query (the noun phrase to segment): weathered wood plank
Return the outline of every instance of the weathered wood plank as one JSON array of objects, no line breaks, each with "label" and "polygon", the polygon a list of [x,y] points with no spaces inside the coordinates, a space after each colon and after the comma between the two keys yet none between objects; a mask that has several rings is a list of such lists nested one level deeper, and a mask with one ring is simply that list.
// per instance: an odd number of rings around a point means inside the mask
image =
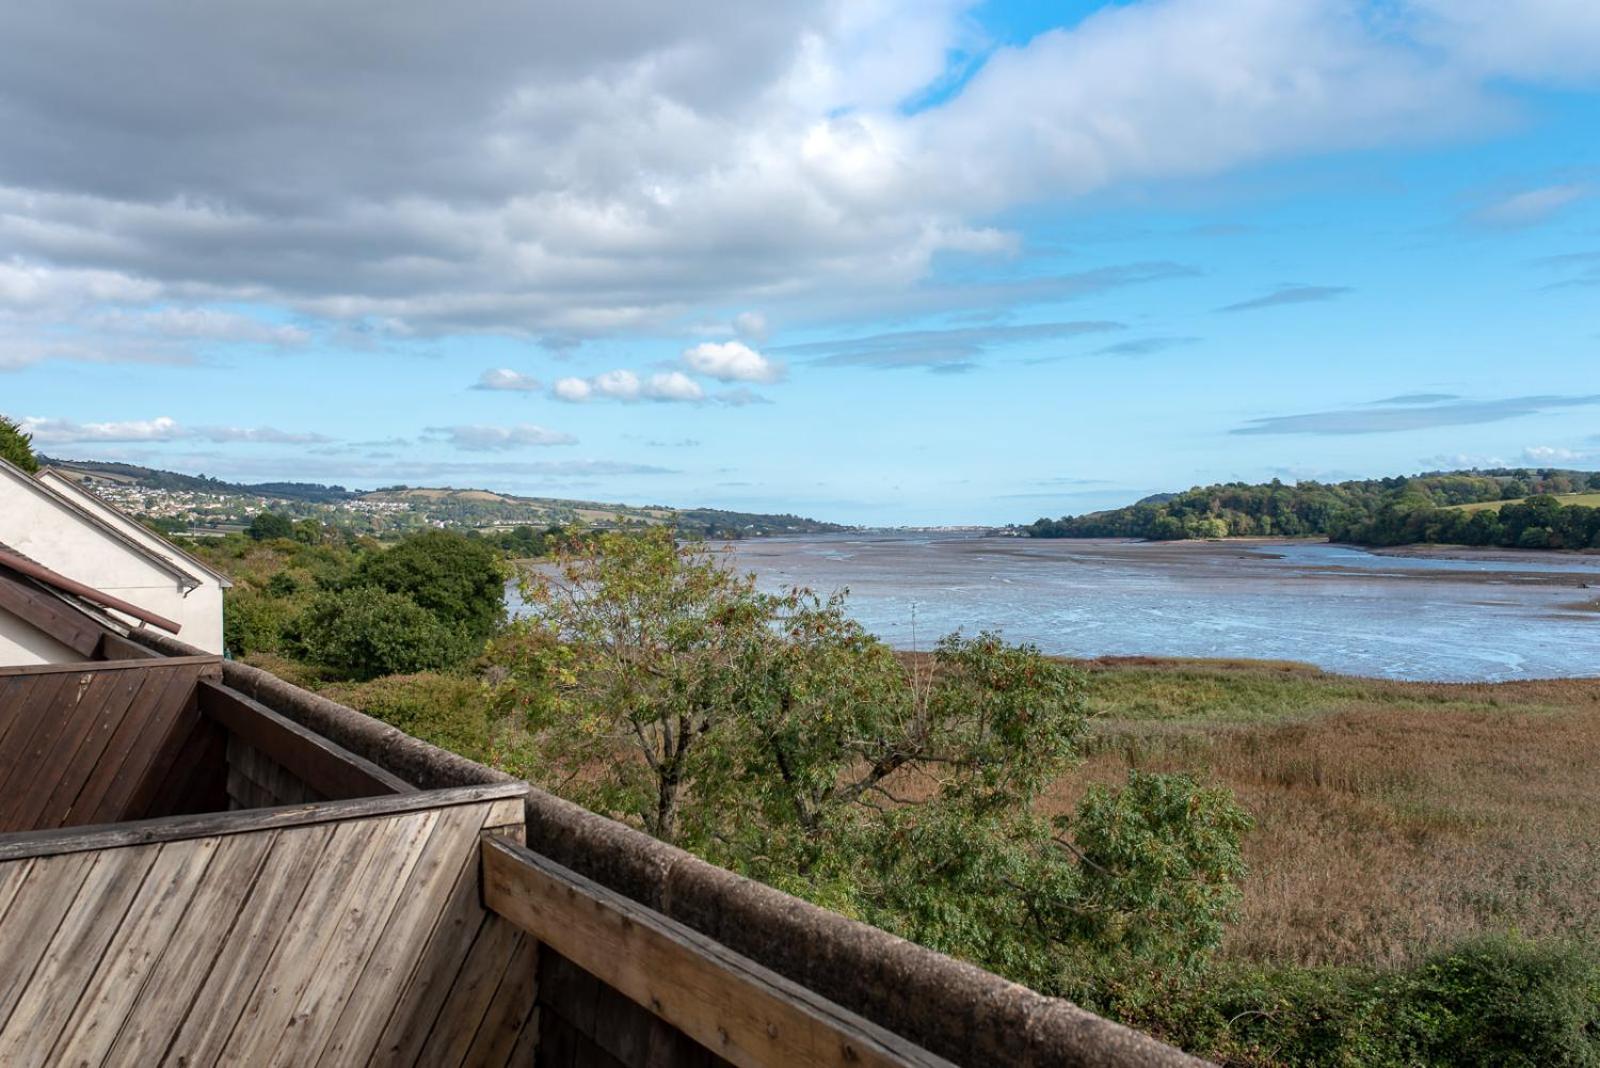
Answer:
[{"label": "weathered wood plank", "polygon": [[[158,1062],[181,1026],[205,983],[208,995],[218,988],[206,982],[225,944],[244,915],[278,831],[213,840],[217,845],[212,864],[173,932],[165,952],[140,987],[103,1064],[123,1068],[141,1068]],[[275,869],[271,878],[293,885],[298,873],[293,867]]]},{"label": "weathered wood plank", "polygon": [[227,792],[231,802],[230,811],[267,808],[275,807],[277,802],[268,792],[243,773],[238,766],[230,763],[227,780]]},{"label": "weathered wood plank", "polygon": [[43,821],[44,811],[48,802],[66,782],[64,777],[69,773],[78,750],[105,712],[119,722],[132,695],[121,683],[138,676],[112,673],[107,675],[85,674],[79,687],[77,699],[57,714],[59,722],[55,737],[34,755],[34,770],[31,780],[14,779],[16,790],[0,819],[7,826],[18,829],[58,825],[56,820]]},{"label": "weathered wood plank", "polygon": [[148,689],[142,688],[138,700],[140,710],[124,716],[108,740],[102,759],[97,763],[74,802],[71,824],[89,825],[128,818],[124,797],[137,785],[137,778],[147,773],[147,759],[142,755],[158,743],[174,713],[193,686],[192,666],[163,663],[153,666],[145,664],[145,672],[156,685]]},{"label": "weathered wood plank", "polygon": [[464,1065],[506,1065],[511,1059],[515,1048],[533,1013],[538,986],[538,968],[540,945],[532,936],[524,936],[512,956],[483,1016],[477,1032],[460,1063]]},{"label": "weathered wood plank", "polygon": [[15,739],[4,758],[4,780],[0,787],[0,831],[28,830],[11,822],[11,813],[27,799],[29,786],[41,770],[41,761],[57,737],[88,683],[90,676],[81,674],[62,676],[55,687],[36,693],[33,707],[26,712],[31,721],[27,730],[13,733],[8,740]]},{"label": "weathered wood plank", "polygon": [[91,854],[56,858],[42,858],[34,861],[0,927],[0,1027],[8,1020],[55,931],[72,905],[96,859]]},{"label": "weathered wood plank", "polygon": [[264,970],[313,878],[338,860],[330,850],[336,829],[335,824],[282,831],[276,836],[264,864],[264,871],[217,955],[215,964],[203,982],[204,996],[196,1000],[160,1063],[178,1068],[214,1064],[255,990]]},{"label": "weathered wood plank", "polygon": [[259,788],[259,792],[273,799],[274,804],[297,804],[330,799],[241,739],[217,724],[219,730],[223,730],[228,738],[228,762],[231,769],[236,768],[239,774]]},{"label": "weathered wood plank", "polygon": [[150,818],[173,815],[217,812],[227,810],[226,777],[226,733],[215,724],[202,718],[196,721],[190,736],[183,745],[180,758],[151,799],[146,811],[137,815]]},{"label": "weathered wood plank", "polygon": [[154,664],[150,658],[138,659],[92,661],[52,664],[21,665],[0,667],[0,679],[19,676],[65,674],[127,670],[142,670],[199,665],[211,665],[220,668],[221,657],[212,653],[188,656],[158,657]]},{"label": "weathered wood plank", "polygon": [[[42,722],[38,709],[51,707],[58,691],[69,684],[76,685],[76,679],[66,675],[39,676],[28,694],[26,705],[17,705],[6,710],[12,719],[12,726],[0,740],[0,790],[8,788],[13,771],[21,762],[21,755],[28,745],[32,735]],[[9,680],[13,686],[19,680]]]},{"label": "weathered wood plank", "polygon": [[476,867],[477,836],[484,814],[481,806],[465,806],[441,811],[425,849],[400,896],[399,901],[353,989],[335,1026],[316,1063],[333,1067],[369,1056],[427,945],[430,932],[448,904],[451,891],[469,863]]},{"label": "weathered wood plank", "polygon": [[488,836],[483,839],[484,903],[601,980],[652,1011],[719,1056],[743,1068],[774,1064],[849,1066],[943,1066],[948,1063],[705,937],[519,846]]},{"label": "weathered wood plank", "polygon": [[[292,917],[288,921],[263,974],[225,1046],[224,1058],[254,1064],[275,1056],[303,998],[342,941],[353,941],[366,914],[365,906],[395,856],[415,861],[408,849],[433,822],[434,813],[421,813],[385,820],[338,824],[325,862],[314,875]],[[385,916],[392,897],[381,902]]]},{"label": "weathered wood plank", "polygon": [[[185,670],[187,685],[179,696],[170,689],[163,695],[162,711],[168,711],[169,726],[165,736],[143,764],[132,762],[124,766],[123,776],[108,794],[102,806],[102,818],[118,820],[149,817],[153,798],[171,770],[185,756],[184,747],[197,722],[201,719],[195,694],[195,686],[207,673],[220,674],[220,668],[194,667]],[[131,790],[118,791],[123,782],[132,783]]]},{"label": "weathered wood plank", "polygon": [[83,718],[87,727],[77,749],[55,772],[56,784],[30,826],[62,826],[69,822],[74,805],[104,755],[111,737],[126,715],[140,715],[147,691],[160,689],[159,675],[117,671],[96,678],[111,686],[111,692],[100,697],[96,708],[92,695],[86,695]]},{"label": "weathered wood plank", "polygon": [[24,860],[0,864],[0,924],[4,923],[5,918],[17,893],[22,887],[34,861]]},{"label": "weathered wood plank", "polygon": [[29,707],[30,695],[45,679],[40,676],[25,676],[16,678],[0,678],[0,752],[4,752],[5,740],[10,732],[27,719],[24,710]]},{"label": "weathered wood plank", "polygon": [[[549,1013],[540,1015],[540,1047],[536,1060],[541,1068],[630,1068],[606,1052],[590,1038],[559,1015]],[[662,1061],[649,1068],[680,1068],[679,1062]],[[694,1068],[686,1065],[681,1068]]]},{"label": "weathered wood plank", "polygon": [[415,791],[415,787],[370,761],[357,756],[248,697],[219,684],[207,682],[199,687],[200,708],[250,745],[330,799],[341,799]]},{"label": "weathered wood plank", "polygon": [[487,917],[438,1014],[420,1056],[420,1063],[443,1066],[461,1064],[467,1050],[512,959],[524,938],[524,933],[503,919],[492,915]]},{"label": "weathered wood plank", "polygon": [[353,820],[525,797],[528,788],[525,782],[501,782],[459,787],[377,797],[254,810],[173,816],[104,826],[45,829],[0,836],[0,861],[73,852],[93,851],[182,839],[249,833],[255,831]]},{"label": "weathered wood plank", "polygon": [[162,774],[158,766],[163,749],[171,744],[174,734],[186,731],[195,683],[200,667],[193,665],[163,666],[148,669],[165,675],[166,683],[149,706],[149,713],[141,719],[130,716],[122,721],[131,726],[131,731],[118,731],[118,748],[109,748],[90,783],[86,784],[77,807],[77,819],[85,823],[107,823],[134,817],[139,814],[138,794],[142,791],[154,791],[154,785],[149,785],[152,775]]},{"label": "weathered wood plank", "polygon": [[50,1048],[70,1019],[82,993],[162,847],[152,846],[100,855],[56,931],[0,1034],[0,1063],[12,1068],[30,1068],[46,1064]]},{"label": "weathered wood plank", "polygon": [[489,918],[481,905],[480,863],[469,857],[452,889],[449,899],[428,937],[427,947],[395,1003],[368,1064],[395,1068],[416,1064],[434,1023],[479,935]]},{"label": "weathered wood plank", "polygon": [[548,945],[541,943],[543,948],[541,962],[542,979],[539,1000],[547,1010],[559,1016],[583,1035],[593,1035],[601,988],[601,983],[596,977],[554,951]]},{"label": "weathered wood plank", "polygon": [[[117,1036],[152,969],[164,958],[176,929],[207,874],[224,840],[209,839],[156,846],[159,852],[137,896],[124,915],[46,1063],[99,1065]],[[181,953],[191,951],[190,947],[180,946]]]},{"label": "weathered wood plank", "polygon": [[93,656],[105,629],[89,617],[67,605],[54,596],[30,586],[8,572],[0,572],[0,609],[19,617],[42,632],[86,658]]},{"label": "weathered wood plank", "polygon": [[98,647],[95,652],[95,658],[105,661],[158,658],[160,654],[121,635],[108,630],[103,633]]},{"label": "weathered wood plank", "polygon": [[533,1007],[514,1048],[509,1056],[504,1068],[534,1068],[538,1065],[540,1052],[539,1041],[542,1022],[541,1016],[542,1010],[536,999]]},{"label": "weathered wood plank", "polygon": [[[351,996],[352,990],[377,946],[379,934],[385,929],[406,883],[421,858],[440,816],[436,811],[398,818],[386,827],[373,820],[370,832],[377,839],[365,869],[352,881],[342,916],[330,915],[323,922],[332,929],[323,936],[326,947],[296,1003],[291,1001],[288,1028],[275,1042],[269,1056],[254,1055],[253,1059],[263,1064],[297,1066],[315,1062]],[[417,932],[406,932],[396,936],[416,938]]]}]

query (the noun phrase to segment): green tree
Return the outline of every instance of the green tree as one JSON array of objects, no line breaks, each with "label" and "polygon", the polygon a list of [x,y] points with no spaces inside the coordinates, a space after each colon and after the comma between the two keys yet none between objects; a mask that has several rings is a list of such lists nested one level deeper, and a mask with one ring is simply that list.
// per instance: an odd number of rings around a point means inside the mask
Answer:
[{"label": "green tree", "polygon": [[319,593],[293,623],[293,637],[304,659],[347,678],[363,681],[386,675],[415,673],[443,668],[452,661],[453,635],[437,618],[406,595],[368,587]]},{"label": "green tree", "polygon": [[388,550],[368,555],[351,580],[351,586],[371,586],[408,597],[417,605],[433,614],[441,623],[459,632],[462,641],[475,653],[503,621],[506,572],[497,549],[489,543],[454,532],[437,530],[409,536]]},{"label": "green tree", "polygon": [[32,446],[32,435],[23,430],[20,424],[0,414],[0,459],[4,459],[24,471],[35,474],[40,468]]},{"label": "green tree", "polygon": [[262,541],[291,537],[295,530],[294,522],[287,516],[271,512],[263,512],[256,515],[246,531],[253,540]]},{"label": "green tree", "polygon": [[1235,897],[1244,815],[1227,795],[1178,776],[1136,776],[1123,791],[1095,791],[1076,818],[1054,822],[1035,811],[1044,791],[1071,767],[1088,722],[1078,670],[990,635],[947,637],[932,656],[906,661],[847,618],[842,597],[820,598],[804,590],[764,595],[701,546],[675,546],[671,531],[600,535],[587,555],[562,554],[523,582],[531,616],[513,623],[490,647],[489,658],[505,677],[500,706],[523,716],[535,739],[533,763],[556,790],[737,870],[940,949],[974,960],[1048,992],[1077,992],[1085,979],[1123,968],[1191,970],[1213,949]]}]

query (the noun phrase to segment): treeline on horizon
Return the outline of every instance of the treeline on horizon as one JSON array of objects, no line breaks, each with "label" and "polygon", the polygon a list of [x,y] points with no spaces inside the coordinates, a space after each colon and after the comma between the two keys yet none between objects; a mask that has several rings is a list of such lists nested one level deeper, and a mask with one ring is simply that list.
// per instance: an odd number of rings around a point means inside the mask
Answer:
[{"label": "treeline on horizon", "polygon": [[[1600,490],[1600,473],[1552,469],[1495,469],[1328,483],[1233,483],[1193,488],[1181,493],[1152,497],[1123,508],[1057,519],[1042,518],[1023,529],[1032,538],[1128,537],[1155,540],[1208,539],[1251,536],[1327,536],[1330,540],[1377,546],[1430,543],[1545,549],[1600,549],[1600,508],[1562,502],[1558,495]],[[1467,509],[1456,506],[1502,502],[1499,508]]]}]

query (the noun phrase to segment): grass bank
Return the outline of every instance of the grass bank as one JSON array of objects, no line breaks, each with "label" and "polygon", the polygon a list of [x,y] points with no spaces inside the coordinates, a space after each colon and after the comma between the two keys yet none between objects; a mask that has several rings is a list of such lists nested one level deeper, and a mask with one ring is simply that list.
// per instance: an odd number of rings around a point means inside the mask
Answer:
[{"label": "grass bank", "polygon": [[1189,770],[1231,788],[1256,820],[1245,846],[1250,868],[1240,922],[1231,929],[1224,953],[1236,961],[1265,964],[1405,966],[1467,938],[1503,933],[1600,943],[1600,759],[1600,679],[1462,685],[1391,682],[1330,675],[1303,665],[1257,662],[1122,660],[1090,663],[1090,701],[1097,714],[1087,765],[1055,789],[1051,801],[1065,810],[1091,781],[1118,781],[1130,766],[1148,770]]}]

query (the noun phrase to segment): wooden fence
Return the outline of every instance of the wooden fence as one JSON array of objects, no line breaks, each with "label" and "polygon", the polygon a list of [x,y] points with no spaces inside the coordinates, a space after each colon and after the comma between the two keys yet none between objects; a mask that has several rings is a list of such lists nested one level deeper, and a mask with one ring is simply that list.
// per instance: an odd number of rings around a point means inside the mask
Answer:
[{"label": "wooden fence", "polygon": [[524,786],[503,784],[278,809],[173,818],[0,841],[0,1065],[436,1065],[531,1064],[537,1031],[526,1026],[533,1009],[537,944],[530,936],[481,908],[479,838],[522,835]]},{"label": "wooden fence", "polygon": [[194,692],[201,679],[221,679],[219,658],[203,656],[12,668],[0,672],[0,833],[101,823],[201,810],[215,802],[222,768],[223,731],[199,713]]}]

